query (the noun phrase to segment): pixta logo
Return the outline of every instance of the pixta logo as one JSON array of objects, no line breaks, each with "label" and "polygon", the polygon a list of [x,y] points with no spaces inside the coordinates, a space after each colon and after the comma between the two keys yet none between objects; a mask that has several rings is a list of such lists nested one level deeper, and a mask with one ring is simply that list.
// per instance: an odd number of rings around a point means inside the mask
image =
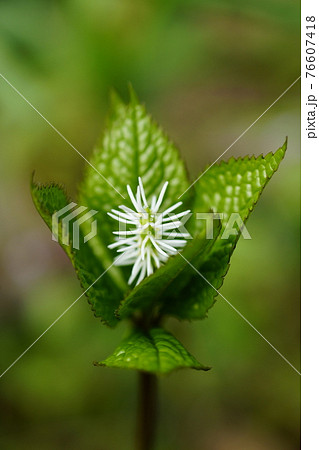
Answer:
[{"label": "pixta logo", "polygon": [[[72,209],[78,205],[72,201],[71,203],[53,214],[52,217],[52,240],[59,242],[59,224],[61,223],[62,230],[61,237],[61,244],[66,245],[70,245],[70,234],[72,237],[72,247],[76,249],[80,249],[80,226],[91,219],[99,211],[90,210],[84,214],[81,214],[89,208],[84,206],[80,206],[75,209]],[[97,222],[95,220],[90,222],[91,228],[89,232],[83,237],[84,244],[97,234]],[[65,217],[61,217],[66,213],[68,213]],[[70,231],[72,224],[72,234]],[[75,219],[73,223],[71,222]]]}]

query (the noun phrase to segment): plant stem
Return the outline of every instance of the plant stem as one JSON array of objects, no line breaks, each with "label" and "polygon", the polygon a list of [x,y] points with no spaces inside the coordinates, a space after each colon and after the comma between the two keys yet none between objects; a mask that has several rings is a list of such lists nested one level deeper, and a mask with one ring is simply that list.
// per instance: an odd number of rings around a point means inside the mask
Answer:
[{"label": "plant stem", "polygon": [[153,448],[154,442],[157,414],[157,377],[156,375],[144,372],[139,372],[139,388],[137,428],[137,450],[150,450]]}]

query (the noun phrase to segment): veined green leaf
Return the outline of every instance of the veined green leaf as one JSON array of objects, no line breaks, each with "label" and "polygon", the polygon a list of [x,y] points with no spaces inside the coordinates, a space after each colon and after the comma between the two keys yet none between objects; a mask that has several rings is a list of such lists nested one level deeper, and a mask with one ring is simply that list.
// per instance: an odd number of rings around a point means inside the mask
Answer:
[{"label": "veined green leaf", "polygon": [[[88,243],[84,243],[82,232],[80,231],[79,241],[81,244],[79,250],[73,247],[73,228],[68,229],[69,237],[69,243],[62,239],[62,226],[59,222],[56,238],[69,257],[76,271],[83,290],[88,290],[85,294],[96,316],[102,319],[103,322],[110,326],[114,326],[119,322],[114,313],[122,297],[122,292],[117,286],[112,275],[113,266],[101,277],[100,277],[108,266],[103,266],[93,253]],[[54,184],[46,185],[40,185],[32,182],[31,187],[32,198],[39,213],[52,232],[52,215],[71,203],[62,187]]]},{"label": "veined green leaf", "polygon": [[228,219],[232,213],[238,213],[244,223],[256,204],[264,188],[272,176],[277,170],[285,154],[287,146],[287,140],[275,153],[271,153],[257,157],[232,158],[227,162],[222,162],[218,165],[214,165],[195,183],[195,199],[193,209],[193,213],[205,211],[209,208],[213,209],[216,213],[223,213],[221,233],[214,246],[210,258],[201,265],[200,271],[209,282],[213,285],[215,290],[202,278],[195,272],[193,280],[180,295],[176,302],[166,303],[164,313],[186,320],[201,319],[207,316],[208,309],[213,306],[218,289],[222,286],[224,278],[228,270],[230,259],[241,234],[231,235],[226,239],[222,238]]},{"label": "veined green leaf", "polygon": [[[146,196],[149,200],[153,195],[158,195],[165,181],[170,182],[163,202],[163,209],[177,202],[178,196],[186,190],[188,185],[186,171],[183,163],[175,146],[147,113],[143,105],[139,104],[133,91],[131,89],[131,99],[128,105],[124,104],[118,97],[113,94],[113,108],[110,114],[107,130],[104,135],[102,140],[95,150],[90,162],[99,173],[95,171],[92,167],[88,167],[83,182],[80,187],[80,202],[92,209],[106,213],[122,204],[131,207],[126,188],[128,184],[135,193],[139,176],[142,178]],[[104,248],[114,240],[112,233],[116,224],[105,213],[101,221],[101,216],[97,218],[100,241],[100,246]]]},{"label": "veined green leaf", "polygon": [[176,338],[162,328],[155,328],[148,331],[134,330],[131,335],[122,342],[114,352],[114,353],[103,361],[97,364],[102,366],[132,369],[159,374],[166,374],[174,370],[182,368],[191,368],[199,370],[209,370],[209,368],[202,365],[190,354]]}]

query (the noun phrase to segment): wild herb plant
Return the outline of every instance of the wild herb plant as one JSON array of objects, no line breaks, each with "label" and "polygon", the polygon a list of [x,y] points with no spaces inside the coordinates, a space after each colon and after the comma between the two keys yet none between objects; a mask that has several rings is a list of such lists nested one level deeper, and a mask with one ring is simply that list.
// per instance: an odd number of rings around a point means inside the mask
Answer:
[{"label": "wild herb plant", "polygon": [[[264,188],[278,167],[285,154],[287,142],[274,153],[228,160],[212,165],[191,185],[183,162],[176,147],[148,114],[131,89],[129,104],[124,104],[116,94],[112,94],[112,108],[108,119],[107,130],[95,149],[79,189],[77,203],[96,211],[97,235],[86,242],[84,238],[90,228],[90,222],[84,221],[80,227],[79,248],[74,245],[74,230],[71,226],[66,231],[60,223],[56,232],[56,238],[70,259],[93,312],[104,324],[112,328],[122,321],[128,324],[128,333],[112,354],[97,364],[101,366],[134,369],[140,373],[140,397],[138,435],[138,448],[150,449],[154,438],[157,377],[181,368],[189,368],[206,371],[210,368],[199,363],[165,327],[165,319],[169,317],[189,321],[204,319],[215,302],[228,270],[240,233],[224,233],[231,213],[238,213],[244,224],[255,206]],[[62,187],[56,184],[41,185],[32,181],[31,190],[36,209],[52,230],[52,216],[72,202]],[[185,224],[186,232],[178,230],[191,211],[191,217]],[[162,235],[158,237],[156,233],[159,223],[163,226]],[[208,220],[200,220],[198,214],[207,213]],[[211,213],[220,213],[218,219]],[[124,221],[127,229],[121,230]],[[62,236],[67,232],[68,239]]]}]

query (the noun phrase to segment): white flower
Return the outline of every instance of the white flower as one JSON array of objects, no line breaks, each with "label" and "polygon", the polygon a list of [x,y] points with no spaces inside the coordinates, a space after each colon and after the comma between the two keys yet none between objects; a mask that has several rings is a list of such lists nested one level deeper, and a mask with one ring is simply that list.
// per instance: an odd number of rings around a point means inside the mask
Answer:
[{"label": "white flower", "polygon": [[108,215],[119,222],[122,227],[128,225],[132,228],[128,230],[113,231],[113,234],[117,235],[116,242],[108,246],[110,249],[117,248],[117,252],[121,254],[115,260],[115,265],[133,265],[132,271],[128,283],[130,284],[137,278],[136,286],[146,277],[153,273],[155,268],[159,268],[161,264],[166,262],[169,257],[177,253],[179,249],[183,248],[187,241],[184,239],[174,239],[175,237],[182,238],[190,238],[189,233],[182,233],[178,231],[171,231],[177,229],[182,225],[181,218],[190,212],[190,210],[171,215],[182,203],[181,201],[170,207],[161,213],[158,212],[162,202],[169,182],[165,182],[158,197],[153,196],[150,206],[146,198],[141,178],[138,178],[139,183],[135,197],[129,185],[127,185],[127,190],[130,198],[135,210],[123,205],[119,206],[120,211],[113,209]]}]

